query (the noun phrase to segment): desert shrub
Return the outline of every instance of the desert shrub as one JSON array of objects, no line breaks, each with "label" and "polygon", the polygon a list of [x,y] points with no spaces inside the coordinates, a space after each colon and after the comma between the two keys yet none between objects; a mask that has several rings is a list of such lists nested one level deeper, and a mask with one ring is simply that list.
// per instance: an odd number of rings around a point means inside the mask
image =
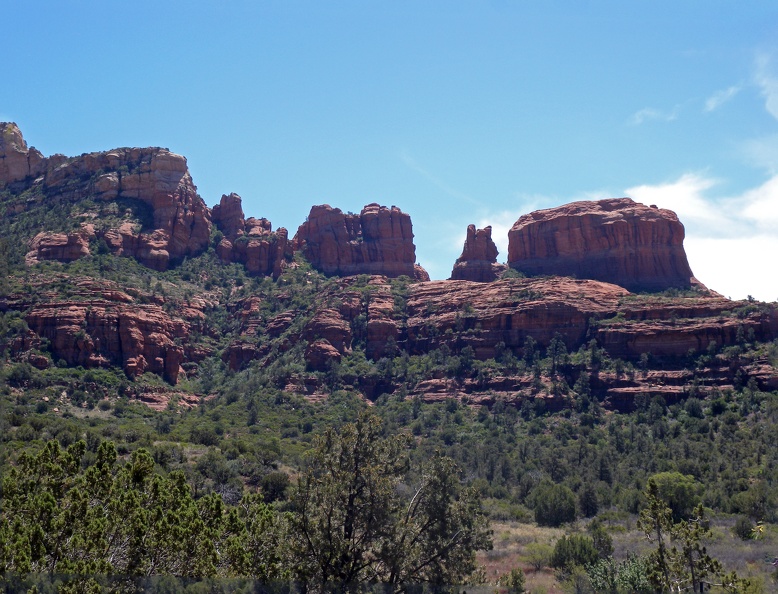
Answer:
[{"label": "desert shrub", "polygon": [[534,504],[535,520],[539,525],[557,527],[565,523],[574,521],[576,516],[576,506],[574,494],[567,486],[546,483],[538,486],[534,493]]},{"label": "desert shrub", "polygon": [[582,535],[573,534],[569,536],[564,536],[557,541],[552,554],[550,564],[553,567],[558,569],[567,568],[574,566],[587,566],[595,563],[599,560],[599,555],[592,539]]}]

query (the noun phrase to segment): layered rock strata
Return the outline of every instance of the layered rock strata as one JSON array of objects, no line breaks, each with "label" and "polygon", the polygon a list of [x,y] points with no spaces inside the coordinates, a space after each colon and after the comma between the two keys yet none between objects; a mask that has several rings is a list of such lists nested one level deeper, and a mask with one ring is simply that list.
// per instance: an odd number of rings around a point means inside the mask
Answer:
[{"label": "layered rock strata", "polygon": [[482,229],[476,229],[475,225],[470,224],[468,228],[465,242],[461,256],[457,259],[451,274],[451,280],[465,280],[479,282],[491,282],[498,279],[507,266],[497,263],[498,250],[492,238],[492,227],[488,226]]},{"label": "layered rock strata", "polygon": [[345,214],[339,209],[324,205],[314,206],[305,222],[299,227],[294,239],[295,247],[300,250],[314,267],[326,274],[346,276],[364,274],[374,274],[396,277],[404,275],[422,280],[430,279],[425,271],[415,264],[415,247],[410,216],[394,206],[389,208],[374,203],[366,206],[359,215]]},{"label": "layered rock strata", "polygon": [[670,288],[687,288],[691,286],[693,277],[683,246],[684,228],[673,211],[637,203],[628,198],[576,202],[555,208],[537,211],[521,217],[509,231],[508,266],[530,275],[558,275],[594,279],[617,284],[633,291],[649,290],[654,291]]},{"label": "layered rock strata", "polygon": [[[32,208],[60,208],[65,218],[74,216],[94,223],[92,230],[96,237],[104,240],[109,250],[115,254],[133,257],[143,264],[156,270],[165,270],[172,262],[201,253],[208,245],[211,227],[209,210],[198,194],[188,170],[185,158],[162,148],[119,148],[103,152],[95,152],[71,158],[60,155],[44,158],[36,149],[28,149],[16,124],[4,123],[0,128],[0,189],[6,189],[23,200],[12,198],[9,211],[13,214]],[[28,261],[33,262],[63,254],[66,260],[77,253],[85,256],[90,252],[84,244],[84,231],[80,230],[61,237],[51,237],[50,231],[31,239]],[[96,203],[93,210],[80,210],[79,203],[89,198]],[[60,250],[50,248],[58,244],[72,248]],[[105,223],[105,218],[113,220],[115,224]]]},{"label": "layered rock strata", "polygon": [[[186,345],[192,327],[186,320],[167,314],[162,303],[142,302],[113,283],[64,276],[35,282],[35,295],[17,294],[0,300],[0,311],[23,311],[23,317],[32,335],[23,343],[12,345],[10,350],[15,354],[39,346],[42,338],[48,342],[48,348],[54,361],[62,360],[68,365],[90,368],[117,365],[131,378],[147,372],[158,374],[174,385],[177,381],[188,354]],[[69,295],[61,295],[46,289],[66,282],[71,287]],[[183,314],[194,308],[180,308]]]},{"label": "layered rock strata", "polygon": [[223,263],[237,262],[243,264],[249,274],[278,277],[293,256],[292,244],[288,239],[288,231],[282,227],[273,232],[271,224],[267,219],[245,218],[242,207],[242,201],[239,195],[234,193],[227,195],[223,195],[218,205],[214,206],[212,213],[213,222],[224,235],[215,250]]}]

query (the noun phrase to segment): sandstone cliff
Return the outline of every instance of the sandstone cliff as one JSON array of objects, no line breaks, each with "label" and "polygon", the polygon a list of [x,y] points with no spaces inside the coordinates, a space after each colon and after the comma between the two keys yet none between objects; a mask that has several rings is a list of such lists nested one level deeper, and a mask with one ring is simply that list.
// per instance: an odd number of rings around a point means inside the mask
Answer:
[{"label": "sandstone cliff", "polygon": [[44,156],[34,147],[28,148],[19,128],[15,123],[0,122],[0,191],[7,188],[14,189],[23,188],[27,181],[31,178],[39,175],[46,168]]},{"label": "sandstone cliff", "polygon": [[467,227],[467,234],[462,254],[457,260],[452,271],[451,280],[466,280],[478,282],[491,282],[498,279],[507,266],[497,263],[498,250],[492,238],[492,227],[488,226],[482,229],[477,229],[472,224]]},{"label": "sandstone cliff", "polygon": [[[165,300],[134,291],[135,296],[114,283],[87,278],[58,275],[46,277],[35,275],[30,280],[32,293],[13,294],[0,300],[0,311],[21,311],[31,334],[9,345],[11,353],[17,356],[30,349],[40,348],[44,339],[54,361],[63,361],[68,365],[88,368],[120,366],[131,379],[148,371],[161,376],[174,385],[182,372],[181,365],[188,359],[196,359],[188,342],[192,324],[181,317],[168,315],[163,306]],[[178,308],[182,316],[198,317],[202,315],[196,304]],[[64,295],[59,288],[68,285],[68,292]]]},{"label": "sandstone cliff", "polygon": [[291,259],[293,255],[292,245],[288,238],[287,230],[283,227],[274,232],[268,219],[245,218],[242,207],[242,198],[238,195],[233,193],[228,195],[223,195],[219,204],[214,206],[212,213],[213,222],[224,235],[216,248],[217,253],[223,263],[237,262],[243,264],[250,274],[278,277]]},{"label": "sandstone cliff", "polygon": [[530,275],[560,275],[594,279],[614,283],[634,291],[690,287],[693,276],[683,248],[684,228],[673,211],[650,207],[637,203],[628,198],[594,201],[581,201],[550,209],[537,211],[521,217],[509,232],[508,266]]},{"label": "sandstone cliff", "polygon": [[294,240],[296,249],[301,250],[314,267],[328,275],[342,275],[377,274],[393,277],[404,275],[422,280],[429,278],[425,271],[415,264],[415,247],[410,216],[394,206],[390,209],[374,203],[366,206],[359,215],[345,214],[339,209],[327,205],[313,206],[307,220],[299,227]]},{"label": "sandstone cliff", "polygon": [[62,226],[72,222],[92,223],[91,229],[85,234],[83,229],[55,237],[52,229],[44,230],[30,241],[29,263],[61,256],[67,260],[90,253],[85,239],[103,239],[111,253],[132,257],[154,270],[165,270],[171,262],[201,253],[207,247],[210,235],[210,213],[195,189],[184,158],[162,148],[122,148],[70,158],[60,155],[44,158],[34,149],[28,149],[17,126],[9,123],[0,125],[0,187],[11,193],[8,209],[12,216],[31,209],[56,209]]}]

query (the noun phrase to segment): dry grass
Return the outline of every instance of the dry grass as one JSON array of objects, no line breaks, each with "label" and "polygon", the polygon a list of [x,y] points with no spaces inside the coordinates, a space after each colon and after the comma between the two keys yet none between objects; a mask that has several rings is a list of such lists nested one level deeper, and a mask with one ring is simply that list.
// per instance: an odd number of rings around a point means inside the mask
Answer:
[{"label": "dry grass", "polygon": [[525,557],[526,553],[525,548],[528,544],[537,542],[552,545],[566,532],[561,529],[539,527],[534,524],[527,524],[516,522],[493,522],[492,527],[494,534],[494,547],[492,551],[478,553],[478,562],[484,568],[487,580],[491,583],[495,583],[499,577],[519,566],[524,572],[526,577],[526,587],[528,592],[554,594],[563,592],[549,568],[537,572],[530,566]]},{"label": "dry grass", "polygon": [[[574,532],[585,532],[585,524],[581,522],[558,529],[510,521],[492,522],[494,547],[492,551],[478,553],[478,562],[483,567],[488,582],[494,584],[500,577],[518,566],[525,572],[527,592],[554,594],[564,592],[551,569],[535,571],[528,561],[526,547],[531,543],[544,543],[552,546],[562,535]],[[778,585],[770,576],[776,568],[770,563],[778,553],[778,526],[767,526],[763,536],[758,540],[743,541],[732,533],[734,518],[714,518],[711,523],[712,537],[706,544],[710,554],[722,563],[726,571],[737,571],[740,576],[754,578],[764,585],[764,592],[778,592]],[[630,516],[605,521],[606,528],[613,539],[615,560],[624,560],[629,554],[645,555],[652,549],[652,545],[636,527],[636,517]]]}]

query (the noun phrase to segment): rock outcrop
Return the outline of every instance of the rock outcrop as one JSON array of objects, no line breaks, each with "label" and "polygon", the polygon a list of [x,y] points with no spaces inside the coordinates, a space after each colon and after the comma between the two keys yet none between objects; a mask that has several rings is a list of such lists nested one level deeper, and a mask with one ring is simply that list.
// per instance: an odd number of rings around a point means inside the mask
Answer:
[{"label": "rock outcrop", "polygon": [[30,250],[25,257],[25,262],[29,266],[45,260],[56,260],[62,262],[71,262],[90,255],[90,242],[95,236],[94,225],[84,223],[79,231],[67,234],[63,233],[41,232],[32,239],[29,246]]},{"label": "rock outcrop", "polygon": [[45,160],[42,154],[33,147],[28,148],[19,128],[15,123],[5,122],[0,122],[0,190],[8,188],[12,190],[23,188],[25,184],[30,178],[38,176],[45,168]]},{"label": "rock outcrop", "polygon": [[[190,334],[190,324],[183,319],[169,315],[160,304],[141,302],[114,283],[62,276],[44,280],[35,278],[31,279],[35,294],[16,294],[0,301],[0,311],[23,311],[23,317],[33,336],[24,343],[16,345],[11,351],[34,347],[42,338],[48,342],[48,348],[54,361],[62,360],[68,365],[90,368],[99,367],[120,366],[130,378],[148,372],[158,374],[173,384],[177,383],[186,355],[186,341]],[[64,296],[50,290],[62,283],[68,284],[70,294]]]},{"label": "rock outcrop", "polygon": [[451,280],[465,280],[479,282],[491,282],[498,279],[507,266],[497,263],[498,250],[492,238],[492,227],[488,226],[482,229],[476,229],[475,225],[470,224],[467,229],[467,234],[462,254],[456,261],[451,276]]},{"label": "rock outcrop", "polygon": [[581,201],[550,209],[537,211],[521,217],[509,232],[508,266],[530,275],[558,275],[594,279],[617,284],[633,291],[647,290],[654,291],[670,288],[687,288],[691,286],[693,277],[683,246],[684,228],[673,211],[638,204],[629,198]]},{"label": "rock outcrop", "polygon": [[374,274],[396,277],[406,275],[412,278],[428,279],[426,272],[415,264],[415,247],[410,216],[394,206],[390,209],[374,203],[366,206],[359,215],[345,214],[339,209],[327,205],[313,206],[305,223],[299,227],[294,240],[295,248],[301,250],[314,267],[326,274],[346,276],[364,274]]},{"label": "rock outcrop", "polygon": [[288,239],[288,231],[282,227],[273,233],[271,223],[267,219],[245,218],[242,207],[242,199],[238,194],[233,193],[228,195],[223,195],[219,204],[214,206],[212,213],[213,222],[224,236],[216,247],[217,254],[224,263],[237,262],[243,264],[249,274],[278,277],[293,256],[292,244]]},{"label": "rock outcrop", "polygon": [[[133,257],[143,264],[156,270],[165,270],[172,262],[201,253],[208,245],[211,227],[209,210],[198,194],[188,170],[185,158],[162,148],[120,148],[109,151],[91,153],[72,158],[60,155],[44,158],[34,149],[28,149],[18,128],[13,124],[0,124],[0,189],[7,189],[19,198],[10,200],[9,212],[16,213],[35,208],[57,209],[61,214],[60,224],[72,220],[93,223],[94,237],[104,239],[107,246],[114,254]],[[31,239],[31,260],[56,258],[59,253],[70,259],[78,250],[83,255],[90,253],[81,244],[85,234],[79,231],[66,237],[37,237]],[[63,240],[70,249],[53,249]]]}]

